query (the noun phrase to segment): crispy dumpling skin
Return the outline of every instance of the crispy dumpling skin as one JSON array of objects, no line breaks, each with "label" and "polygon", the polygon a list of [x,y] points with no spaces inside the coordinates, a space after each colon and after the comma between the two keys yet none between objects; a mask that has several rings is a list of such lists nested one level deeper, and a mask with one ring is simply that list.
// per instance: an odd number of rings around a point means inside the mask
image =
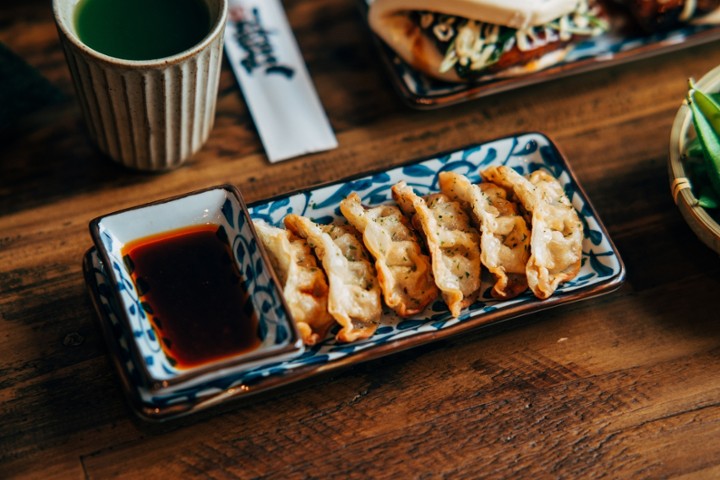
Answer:
[{"label": "crispy dumpling skin", "polygon": [[409,316],[420,312],[437,297],[438,291],[432,276],[430,258],[423,253],[417,237],[403,213],[395,205],[384,205],[368,208],[362,205],[360,197],[356,193],[352,193],[340,203],[340,209],[346,219],[362,234],[364,244],[375,260],[375,267],[385,303],[400,316]]},{"label": "crispy dumpling skin", "polygon": [[457,202],[451,201],[445,194],[433,194],[423,198],[415,194],[411,187],[401,181],[392,187],[393,197],[405,214],[413,217],[413,223],[424,235],[431,258],[434,278],[444,300],[453,316],[459,316],[461,309],[471,305],[478,293],[481,285],[480,238],[478,232],[471,225],[468,217]]},{"label": "crispy dumpling skin", "polygon": [[491,291],[492,296],[499,299],[507,299],[515,297],[527,289],[528,285],[525,270],[530,254],[530,232],[524,219],[518,212],[517,206],[506,198],[506,190],[490,182],[484,182],[478,185],[472,183],[464,175],[453,172],[440,172],[439,177],[440,190],[453,200],[460,202],[471,214],[481,233],[481,262],[495,276],[495,283]]},{"label": "crispy dumpling skin", "polygon": [[382,309],[380,288],[372,265],[356,230],[351,225],[319,225],[307,218],[290,213],[284,220],[285,226],[295,234],[306,239],[319,259],[328,278],[329,286],[328,311],[342,327],[337,336],[337,341],[350,342],[371,337],[377,328]]},{"label": "crispy dumpling skin", "polygon": [[551,175],[543,170],[537,170],[526,178],[507,166],[489,168],[480,173],[484,180],[493,182],[513,192],[523,206],[532,216],[531,233],[531,254],[526,270],[529,286],[537,298],[544,299],[550,297],[561,283],[573,279],[580,270],[582,259],[583,228],[578,216],[559,182]]},{"label": "crispy dumpling skin", "polygon": [[270,225],[263,221],[255,220],[254,226],[283,287],[283,295],[296,323],[303,342],[307,345],[314,345],[325,338],[329,330],[336,322],[327,309],[328,299],[328,286],[324,272],[319,266],[306,240],[287,230]]}]

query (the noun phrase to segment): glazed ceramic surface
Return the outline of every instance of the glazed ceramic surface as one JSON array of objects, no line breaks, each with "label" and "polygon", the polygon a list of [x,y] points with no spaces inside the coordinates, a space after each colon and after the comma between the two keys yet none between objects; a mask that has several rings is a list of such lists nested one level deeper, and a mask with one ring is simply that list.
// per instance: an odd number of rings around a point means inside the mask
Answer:
[{"label": "glazed ceramic surface", "polygon": [[[113,323],[129,334],[124,341],[133,360],[127,367],[137,371],[138,381],[149,390],[166,391],[205,383],[216,378],[219,372],[228,373],[243,371],[300,354],[303,348],[286,309],[282,296],[259,248],[253,229],[236,190],[232,187],[218,187],[165,201],[151,204],[98,218],[91,223],[91,232],[103,264],[107,266],[107,303],[112,305]],[[227,239],[258,318],[258,330],[261,343],[259,347],[249,352],[236,355],[228,359],[189,369],[179,369],[162,346],[162,330],[152,320],[149,308],[140,295],[123,256],[123,248],[127,243],[153,235],[189,226],[206,224],[217,225]]]},{"label": "glazed ceramic surface", "polygon": [[466,175],[473,181],[479,181],[478,170],[495,165],[507,165],[524,174],[543,168],[559,179],[577,211],[584,226],[583,258],[580,273],[573,281],[563,284],[552,297],[543,301],[536,299],[529,291],[514,299],[506,301],[495,300],[488,293],[491,284],[487,278],[483,284],[483,295],[457,318],[453,318],[442,301],[437,301],[421,314],[403,320],[386,309],[376,333],[369,339],[348,344],[337,343],[334,339],[335,329],[323,342],[308,349],[299,357],[270,366],[221,377],[207,384],[169,394],[155,395],[147,391],[135,378],[136,367],[124,345],[130,335],[117,320],[117,308],[113,303],[108,284],[108,269],[93,250],[87,254],[85,267],[86,277],[100,314],[100,320],[104,328],[130,395],[137,409],[146,416],[153,418],[166,418],[198,410],[227,399],[265,391],[275,387],[304,379],[316,374],[380,356],[480,327],[494,324],[544,309],[608,292],[617,288],[624,280],[625,270],[619,255],[602,224],[559,151],[547,137],[538,133],[527,133],[469,147],[403,166],[260,202],[249,206],[251,216],[279,226],[287,213],[303,214],[323,223],[343,221],[339,212],[339,202],[351,192],[357,192],[365,204],[374,205],[391,201],[391,185],[403,179],[420,194],[438,191],[438,172],[455,171]]},{"label": "glazed ceramic surface", "polygon": [[[516,77],[504,78],[494,75],[487,75],[470,84],[461,84],[449,83],[430,78],[412,68],[396,55],[389,47],[373,34],[379,55],[388,68],[394,87],[409,105],[421,109],[437,108],[525,86],[640,59],[720,39],[720,26],[692,25],[661,33],[651,34],[627,33],[623,22],[617,22],[622,23],[607,33],[578,43],[568,55],[564,61],[548,69]],[[372,0],[359,0],[361,7],[366,11]]]},{"label": "glazed ceramic surface", "polygon": [[214,123],[219,76],[222,62],[223,37],[227,12],[227,0],[207,0],[213,26],[206,38],[193,48],[172,56],[156,60],[136,61],[113,58],[91,49],[79,40],[73,21],[75,8],[79,0],[53,0],[53,7],[59,35],[90,136],[100,149],[117,162],[134,169],[150,171],[171,169],[179,166],[200,149],[207,139]]}]

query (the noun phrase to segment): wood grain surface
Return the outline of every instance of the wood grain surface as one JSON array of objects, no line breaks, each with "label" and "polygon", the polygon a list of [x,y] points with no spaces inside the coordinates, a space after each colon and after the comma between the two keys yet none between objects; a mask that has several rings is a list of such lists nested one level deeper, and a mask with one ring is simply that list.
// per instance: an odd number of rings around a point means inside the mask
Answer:
[{"label": "wood grain surface", "polygon": [[[184,168],[165,174],[141,174],[122,169],[99,154],[87,139],[47,0],[7,0],[0,11],[0,41],[35,68],[65,95],[65,100],[22,117],[0,135],[0,477],[9,478],[638,478],[720,478],[720,259],[691,233],[671,200],[667,171],[669,130],[690,76],[698,78],[720,62],[720,44],[715,43],[504,93],[439,110],[421,112],[407,108],[393,90],[354,0],[285,1],[287,14],[339,142],[339,149],[269,165],[241,94],[227,64],[223,68],[216,125],[205,148]],[[124,398],[86,292],[81,269],[82,254],[91,246],[87,222],[111,211],[221,183],[238,185],[248,202],[522,131],[544,131],[564,152],[616,244],[627,267],[627,283],[616,293],[524,317],[506,327],[468,334],[376,360],[242,403],[232,403],[184,419],[155,426],[136,420]]]}]

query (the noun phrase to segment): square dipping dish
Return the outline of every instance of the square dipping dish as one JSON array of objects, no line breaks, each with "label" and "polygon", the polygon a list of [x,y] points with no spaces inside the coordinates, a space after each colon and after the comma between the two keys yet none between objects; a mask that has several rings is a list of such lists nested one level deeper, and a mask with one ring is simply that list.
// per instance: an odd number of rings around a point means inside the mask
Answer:
[{"label": "square dipping dish", "polygon": [[126,332],[124,350],[129,352],[125,367],[132,369],[132,381],[145,391],[154,395],[208,386],[245,371],[282,362],[303,354],[304,348],[269,262],[259,244],[246,206],[239,191],[234,186],[222,185],[102,216],[90,222],[90,230],[98,256],[107,269],[110,301],[117,327]]}]

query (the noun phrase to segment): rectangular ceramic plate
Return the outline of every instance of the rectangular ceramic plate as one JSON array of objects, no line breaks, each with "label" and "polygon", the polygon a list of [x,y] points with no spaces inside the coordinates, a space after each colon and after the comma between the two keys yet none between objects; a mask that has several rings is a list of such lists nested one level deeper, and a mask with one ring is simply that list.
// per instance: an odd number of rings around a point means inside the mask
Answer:
[{"label": "rectangular ceramic plate", "polygon": [[[720,25],[691,25],[661,33],[651,34],[631,33],[624,19],[616,18],[611,22],[613,26],[609,32],[577,44],[564,61],[552,68],[512,78],[490,77],[470,84],[455,84],[432,79],[413,69],[402,60],[383,42],[372,33],[380,57],[390,72],[390,77],[394,87],[406,103],[413,107],[421,109],[431,109],[450,105],[513,89],[633,61],[698,45],[720,39]],[[372,0],[358,0],[365,15]]]},{"label": "rectangular ceramic plate", "polygon": [[543,168],[559,179],[577,211],[584,226],[583,258],[581,270],[575,279],[562,285],[552,297],[543,301],[536,299],[529,291],[512,300],[498,301],[488,295],[490,283],[484,279],[481,297],[457,318],[452,317],[442,301],[437,301],[421,314],[403,320],[386,310],[376,333],[370,339],[348,344],[337,343],[332,336],[306,351],[301,357],[261,368],[224,376],[207,383],[161,395],[149,391],[139,382],[138,370],[128,350],[128,333],[118,319],[106,272],[94,249],[87,253],[84,266],[86,278],[105,336],[129,397],[136,411],[147,419],[165,419],[200,410],[232,398],[244,397],[302,380],[322,372],[326,372],[478,328],[495,324],[555,306],[588,298],[615,290],[624,281],[625,273],[622,261],[600,220],[558,149],[548,138],[539,133],[526,133],[468,147],[398,167],[259,202],[248,206],[251,216],[279,226],[286,214],[291,212],[308,216],[320,222],[342,221],[338,203],[351,192],[358,192],[364,204],[373,205],[391,201],[390,186],[403,179],[420,194],[437,191],[437,173],[450,170],[467,175],[471,181],[479,182],[478,171],[493,165],[507,165],[524,174]]}]

